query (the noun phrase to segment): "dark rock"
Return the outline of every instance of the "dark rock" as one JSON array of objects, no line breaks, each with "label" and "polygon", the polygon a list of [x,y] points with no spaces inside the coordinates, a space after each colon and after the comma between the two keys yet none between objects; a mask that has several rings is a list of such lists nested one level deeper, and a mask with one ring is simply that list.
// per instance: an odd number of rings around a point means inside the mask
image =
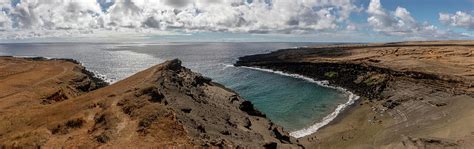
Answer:
[{"label": "dark rock", "polygon": [[222,131],[221,134],[226,135],[230,135],[232,134],[228,131]]},{"label": "dark rock", "polygon": [[153,86],[151,86],[146,88],[145,88],[141,90],[141,95],[139,94],[136,96],[146,95],[150,97],[152,98],[148,101],[155,102],[162,102],[162,100],[163,100],[165,96],[159,91],[157,87]]},{"label": "dark rock", "polygon": [[271,142],[266,144],[263,146],[265,149],[277,149],[277,145],[279,145],[275,142]]},{"label": "dark rock", "polygon": [[193,86],[207,84],[211,84],[209,83],[213,80],[210,78],[199,75],[195,77],[194,80],[193,84],[192,84]]},{"label": "dark rock", "polygon": [[230,97],[230,102],[233,103],[236,101],[239,101],[239,99],[237,95],[234,95]]},{"label": "dark rock", "polygon": [[174,71],[179,70],[184,67],[182,67],[182,62],[178,59],[173,59],[175,60],[171,60],[164,63],[167,69],[168,68],[170,70],[176,70]]},{"label": "dark rock", "polygon": [[250,115],[254,116],[265,117],[266,117],[266,115],[259,111],[254,108],[253,104],[249,101],[245,101],[243,102],[242,102],[239,108],[243,111]]},{"label": "dark rock", "polygon": [[389,109],[392,109],[400,105],[401,103],[398,101],[388,100],[382,104],[383,106]]},{"label": "dark rock", "polygon": [[238,126],[233,122],[232,121],[230,118],[226,118],[226,123],[230,126],[235,128],[236,127]]},{"label": "dark rock", "polygon": [[200,124],[197,128],[200,133],[206,133],[206,132],[205,128],[201,125]]},{"label": "dark rock", "polygon": [[379,60],[371,59],[367,60],[370,62],[379,63],[381,61]]},{"label": "dark rock", "polygon": [[190,108],[184,108],[180,110],[183,111],[185,113],[189,113],[193,110]]},{"label": "dark rock", "polygon": [[281,141],[283,143],[290,143],[291,141],[290,142],[290,138],[287,133],[286,135],[282,128],[278,127],[275,128],[273,128],[272,132],[275,137]]},{"label": "dark rock", "polygon": [[244,127],[248,129],[251,129],[252,124],[249,118],[247,118],[245,119],[245,123]]},{"label": "dark rock", "polygon": [[58,102],[63,101],[68,99],[68,96],[65,94],[64,94],[62,90],[60,90],[47,97],[40,103],[43,104],[51,104],[55,102]]},{"label": "dark rock", "polygon": [[105,134],[101,134],[95,137],[95,138],[97,142],[102,143],[107,143],[110,139],[110,137]]},{"label": "dark rock", "polygon": [[[303,75],[318,80],[328,80],[330,84],[333,84],[347,89],[359,95],[367,98],[371,100],[374,99],[380,99],[389,81],[395,77],[404,77],[418,79],[423,79],[432,81],[443,80],[439,76],[420,72],[408,71],[400,71],[363,64],[355,63],[312,62],[297,62],[285,60],[282,56],[292,55],[292,53],[305,52],[318,52],[318,50],[304,50],[300,51],[294,50],[281,50],[267,54],[255,55],[242,57],[236,62],[235,66],[243,66],[263,68],[281,71],[288,73]],[[334,77],[337,72],[337,77]]]},{"label": "dark rock", "polygon": [[89,79],[90,77],[91,82],[90,83],[87,87],[84,87],[80,90],[86,91],[90,91],[97,90],[97,89],[105,87],[109,85],[106,81],[100,78],[92,72],[87,70],[87,69],[84,68],[81,70],[83,74],[86,74]]}]

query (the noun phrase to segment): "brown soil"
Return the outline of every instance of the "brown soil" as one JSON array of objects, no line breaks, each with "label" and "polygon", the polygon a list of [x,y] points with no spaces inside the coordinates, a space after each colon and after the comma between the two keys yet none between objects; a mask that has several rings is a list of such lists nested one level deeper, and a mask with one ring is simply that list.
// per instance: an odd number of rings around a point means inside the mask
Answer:
[{"label": "brown soil", "polygon": [[335,121],[312,135],[298,139],[300,143],[309,148],[470,148],[474,147],[474,41],[433,41],[425,42],[382,43],[376,44],[324,46],[283,50],[267,54],[242,57],[236,65],[260,67],[300,74],[320,80],[328,80],[335,85],[345,87],[363,97],[358,103],[348,110]]},{"label": "brown soil", "polygon": [[9,148],[13,147],[30,148],[34,147],[57,148],[145,148],[155,147],[162,148],[176,147],[180,148],[201,147],[225,147],[234,148],[238,147],[253,148],[271,147],[296,148],[295,140],[291,138],[279,127],[274,125],[261,113],[254,109],[251,103],[244,100],[235,93],[212,81],[181,66],[181,62],[177,60],[169,61],[138,73],[124,80],[109,86],[97,89],[102,84],[87,73],[83,67],[72,61],[62,60],[27,59],[22,58],[0,57],[0,148]]}]

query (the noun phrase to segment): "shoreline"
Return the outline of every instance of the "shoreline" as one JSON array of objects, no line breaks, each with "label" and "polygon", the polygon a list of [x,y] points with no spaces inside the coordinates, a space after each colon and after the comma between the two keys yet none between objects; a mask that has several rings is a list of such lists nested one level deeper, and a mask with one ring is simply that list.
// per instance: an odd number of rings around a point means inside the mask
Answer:
[{"label": "shoreline", "polygon": [[318,80],[327,80],[331,84],[343,87],[361,96],[362,99],[348,107],[346,112],[332,120],[329,125],[320,128],[317,132],[298,139],[303,146],[310,148],[350,148],[356,146],[362,147],[389,148],[411,148],[428,147],[435,148],[458,147],[474,147],[474,139],[469,132],[474,132],[473,128],[469,124],[474,123],[474,103],[471,103],[474,99],[474,58],[473,41],[460,42],[456,41],[437,41],[435,42],[404,42],[398,43],[333,46],[321,46],[293,49],[284,49],[269,53],[241,57],[234,65],[238,67],[256,67],[293,74],[297,74]]},{"label": "shoreline", "polygon": [[316,81],[315,79],[301,75],[288,73],[281,71],[277,71],[269,69],[260,68],[254,67],[241,66],[241,68],[251,69],[254,70],[267,72],[285,76],[300,79],[319,85],[319,86],[334,89],[345,94],[347,96],[348,96],[347,102],[340,104],[337,105],[334,110],[320,120],[313,124],[307,127],[294,131],[290,132],[290,136],[294,137],[298,139],[315,133],[320,129],[328,125],[338,117],[339,117],[348,109],[359,100],[359,96],[344,88],[335,86],[331,86],[328,81]]},{"label": "shoreline", "polygon": [[65,59],[28,58],[0,57],[1,78],[0,93],[0,112],[5,114],[0,116],[0,134],[0,147],[69,148],[79,147],[88,148],[103,148],[132,147],[145,148],[162,146],[199,148],[203,147],[260,148],[298,148],[299,143],[282,128],[272,122],[262,113],[254,108],[253,104],[241,97],[235,92],[183,66],[181,61],[177,59],[167,61],[149,68],[118,82],[105,87],[99,87],[91,76],[92,72],[86,71],[85,67],[73,60]]}]

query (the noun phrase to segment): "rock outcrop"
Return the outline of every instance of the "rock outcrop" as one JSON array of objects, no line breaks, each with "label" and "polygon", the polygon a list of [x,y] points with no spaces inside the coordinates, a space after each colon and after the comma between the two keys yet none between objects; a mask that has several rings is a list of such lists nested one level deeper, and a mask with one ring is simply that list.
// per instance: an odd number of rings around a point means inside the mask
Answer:
[{"label": "rock outcrop", "polygon": [[[0,58],[0,88],[16,88],[0,94],[0,147],[8,147],[83,148],[111,148],[176,147],[180,148],[189,147],[251,148],[298,148],[294,141],[285,131],[271,122],[248,101],[244,100],[236,93],[209,79],[181,66],[181,61],[174,60],[155,66],[114,84],[97,89],[93,88],[97,83],[84,83],[88,81],[94,82],[89,73],[84,73],[83,67],[69,61],[59,60],[34,60],[14,58]],[[23,74],[33,73],[46,72],[38,78]],[[35,84],[30,87],[12,83],[18,81],[27,84]],[[48,94],[38,93],[38,89],[51,90]],[[20,66],[33,66],[19,71]],[[29,102],[18,102],[25,99]]]},{"label": "rock outcrop", "polygon": [[[446,41],[444,42],[417,42],[359,45],[339,45],[280,50],[272,53],[241,57],[235,65],[264,68],[302,75],[318,80],[327,80],[333,85],[343,87],[363,97],[363,99],[331,125],[325,127],[315,134],[298,139],[305,146],[311,148],[315,147],[324,148],[347,148],[358,147],[363,148],[376,147],[400,148],[413,147],[444,147],[474,147],[474,138],[470,132],[474,132],[473,128],[466,125],[474,123],[473,111],[474,91],[473,85],[474,61],[474,42],[464,42]],[[422,138],[439,138],[437,140]],[[422,139],[405,139],[408,138],[420,138]],[[452,140],[447,142],[438,140]]]}]

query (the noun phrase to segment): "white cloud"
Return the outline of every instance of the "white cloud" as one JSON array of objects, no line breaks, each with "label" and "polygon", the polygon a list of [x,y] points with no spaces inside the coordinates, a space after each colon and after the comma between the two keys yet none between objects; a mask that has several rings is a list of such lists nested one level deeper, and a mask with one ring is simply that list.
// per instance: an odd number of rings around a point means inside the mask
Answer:
[{"label": "white cloud", "polygon": [[358,24],[356,24],[349,22],[347,26],[346,25],[346,30],[349,31],[356,31],[360,29],[358,28],[360,28]]},{"label": "white cloud", "polygon": [[0,12],[0,31],[2,31],[9,30],[11,27],[11,21],[10,19],[5,12]]},{"label": "white cloud", "polygon": [[[467,34],[457,34],[450,31],[444,31],[426,22],[418,22],[406,8],[398,7],[393,11],[384,9],[379,0],[371,0],[366,12],[368,13],[368,24],[356,24],[350,21],[351,14],[360,12],[364,9],[354,3],[358,0],[228,0],[17,0],[0,0],[0,39],[70,36],[88,34],[97,34],[105,32],[147,33],[156,34],[168,33],[208,32],[266,33],[277,34],[315,34],[351,32],[360,31],[369,27],[383,35],[419,37],[434,37],[438,38],[456,36],[463,36]],[[473,28],[472,15],[459,12],[455,14],[440,14],[440,21],[453,26],[468,28]]]},{"label": "white cloud", "polygon": [[459,11],[458,11],[454,14],[444,13],[440,13],[439,15],[439,19],[442,23],[447,24],[451,26],[464,28],[469,29],[473,29],[474,31],[474,14],[469,14],[465,12]]},{"label": "white cloud", "polygon": [[[11,33],[17,32],[25,35],[29,32],[38,36],[42,34],[54,34],[54,32],[69,33],[89,33],[99,30],[112,30],[132,29],[139,32],[143,30],[152,29],[163,31],[182,31],[186,32],[203,31],[214,31],[256,33],[308,33],[329,30],[334,30],[340,28],[345,29],[350,15],[355,12],[360,12],[362,8],[356,6],[354,0],[296,0],[292,1],[284,0],[160,0],[43,0],[23,0],[15,6],[10,6],[13,1],[1,0],[0,7],[9,8],[0,10],[0,29],[6,30]],[[16,38],[23,36],[11,35]]]},{"label": "white cloud", "polygon": [[369,18],[367,20],[369,24],[373,27],[375,31],[385,33],[391,35],[403,35],[412,33],[420,31],[419,25],[413,18],[410,13],[407,9],[398,6],[394,12],[390,12],[384,9],[381,4],[379,0],[371,0],[367,12],[369,14]]},{"label": "white cloud", "polygon": [[391,11],[385,10],[379,0],[371,0],[368,7],[367,12],[369,16],[367,20],[369,24],[373,29],[374,31],[382,33],[387,35],[398,36],[404,36],[407,40],[414,39],[445,39],[455,37],[465,37],[465,35],[460,34],[449,31],[441,30],[437,28],[437,27],[426,22],[421,23],[416,21],[412,16],[410,12],[405,8],[401,7],[397,7],[395,11]]},{"label": "white cloud", "polygon": [[61,1],[47,0],[24,0],[15,6],[10,13],[10,18],[18,25],[14,25],[13,28],[24,29],[43,29],[47,30],[76,29],[87,29],[91,27],[95,27],[97,24],[97,19],[101,11],[100,7],[96,2],[92,1],[83,1],[65,0]]}]

